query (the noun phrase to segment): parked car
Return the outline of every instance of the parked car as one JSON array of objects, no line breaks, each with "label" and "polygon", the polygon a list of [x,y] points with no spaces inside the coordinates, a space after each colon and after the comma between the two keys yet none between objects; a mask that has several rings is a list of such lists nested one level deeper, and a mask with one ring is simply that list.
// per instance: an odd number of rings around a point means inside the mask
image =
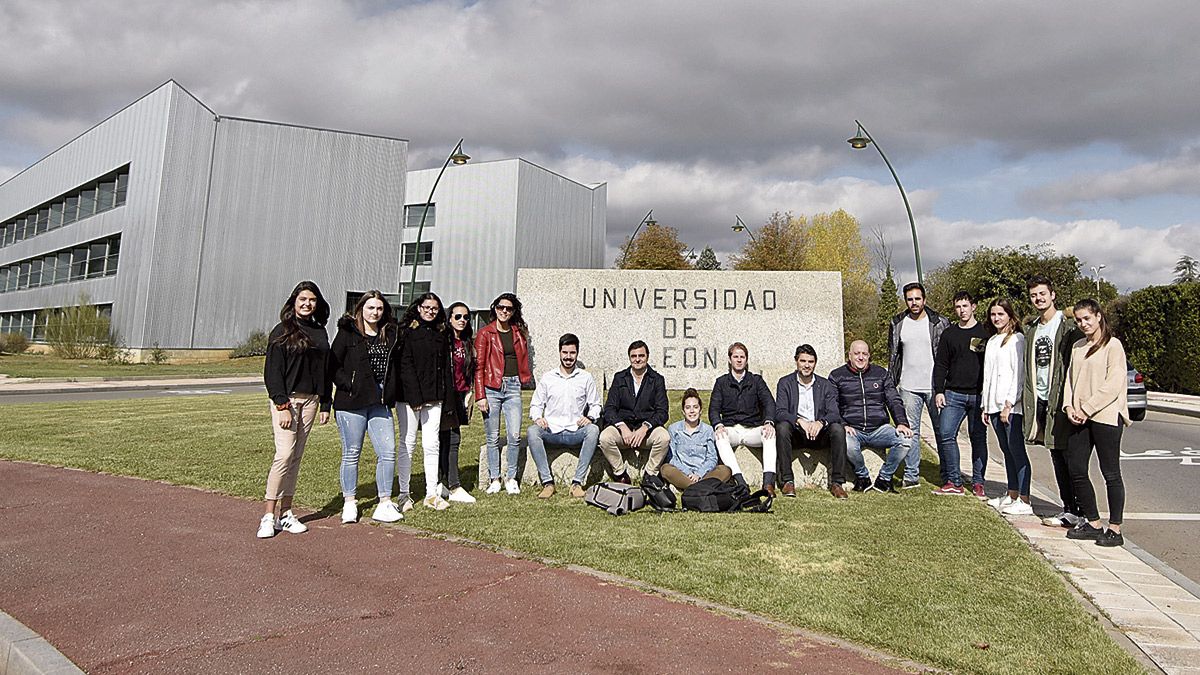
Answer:
[{"label": "parked car", "polygon": [[1131,363],[1127,363],[1127,370],[1128,382],[1127,389],[1128,405],[1131,421],[1141,421],[1145,418],[1147,402],[1147,393],[1143,376]]}]

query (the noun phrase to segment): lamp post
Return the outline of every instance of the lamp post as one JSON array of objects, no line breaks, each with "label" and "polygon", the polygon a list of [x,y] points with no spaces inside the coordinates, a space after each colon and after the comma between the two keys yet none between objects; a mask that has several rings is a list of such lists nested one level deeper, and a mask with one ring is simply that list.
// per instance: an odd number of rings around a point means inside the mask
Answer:
[{"label": "lamp post", "polygon": [[1090,268],[1093,273],[1097,296],[1100,292],[1100,271],[1106,267],[1106,264],[1101,264],[1097,266],[1091,266]]},{"label": "lamp post", "polygon": [[748,234],[752,242],[756,243],[756,239],[751,228],[745,224],[739,216],[735,214],[735,224],[731,226],[731,229],[736,232],[740,233],[744,231]]},{"label": "lamp post", "polygon": [[410,292],[409,305],[415,296],[415,288],[418,266],[420,259],[420,245],[424,227],[429,209],[432,203],[434,193],[442,176],[451,162],[457,165],[463,165],[471,158],[463,152],[462,146],[464,139],[460,138],[454,149],[447,158],[436,177],[424,207],[415,242],[410,283]]},{"label": "lamp post", "polygon": [[858,130],[855,136],[846,141],[855,149],[863,149],[869,144],[873,144],[890,171],[901,194],[906,210],[912,234],[918,282],[923,283],[923,273],[917,232],[909,201],[894,169],[878,144],[859,121],[855,120]]},{"label": "lamp post", "polygon": [[627,259],[628,254],[633,242],[643,225],[656,225],[657,223],[652,216],[653,211],[652,208],[638,224],[626,245],[623,252],[619,266],[623,267]]}]

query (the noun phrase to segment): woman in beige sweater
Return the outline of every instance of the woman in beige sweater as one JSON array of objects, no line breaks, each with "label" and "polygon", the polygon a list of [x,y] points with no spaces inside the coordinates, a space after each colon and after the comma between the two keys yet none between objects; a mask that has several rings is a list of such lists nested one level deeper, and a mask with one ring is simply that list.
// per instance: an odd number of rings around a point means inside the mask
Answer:
[{"label": "woman in beige sweater", "polygon": [[[1067,533],[1068,538],[1094,540],[1101,546],[1122,546],[1124,541],[1120,531],[1124,507],[1125,493],[1120,468],[1120,444],[1123,426],[1130,424],[1127,403],[1127,362],[1122,343],[1113,335],[1096,300],[1084,299],[1074,306],[1075,321],[1086,337],[1074,343],[1064,391],[1064,410],[1072,424],[1067,447],[1068,469],[1076,496],[1086,519]],[[1101,529],[1095,493],[1088,474],[1091,454],[1095,447],[1106,486],[1109,510],[1109,528]]]}]

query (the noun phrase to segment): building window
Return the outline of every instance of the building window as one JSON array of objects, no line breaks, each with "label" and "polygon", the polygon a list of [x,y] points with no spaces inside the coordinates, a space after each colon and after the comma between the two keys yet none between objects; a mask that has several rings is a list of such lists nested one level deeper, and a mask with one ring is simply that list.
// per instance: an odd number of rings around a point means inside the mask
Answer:
[{"label": "building window", "polygon": [[423,266],[432,264],[433,250],[433,242],[420,242],[419,248],[417,243],[403,243],[402,250],[401,267],[413,266],[415,258],[417,265]]},{"label": "building window", "polygon": [[0,268],[0,293],[113,275],[117,274],[120,244],[120,234],[30,259],[15,262]]},{"label": "building window", "polygon": [[[28,341],[41,343],[46,341],[46,333],[47,325],[51,316],[62,311],[61,306],[36,310],[0,313],[0,333],[21,333]],[[112,304],[94,305],[96,318],[111,321]]]},{"label": "building window", "polygon": [[6,246],[69,224],[90,216],[124,205],[126,200],[129,172],[129,164],[119,169],[25,212],[0,224],[0,246]]},{"label": "building window", "polygon": [[[419,228],[426,204],[405,205],[405,228]],[[429,203],[428,214],[425,218],[424,228],[434,227],[435,223],[436,203]]]},{"label": "building window", "polygon": [[399,292],[399,304],[396,308],[399,315],[402,315],[404,310],[412,303],[415,298],[430,291],[431,286],[431,282],[417,282],[414,284],[406,282],[400,284]]}]

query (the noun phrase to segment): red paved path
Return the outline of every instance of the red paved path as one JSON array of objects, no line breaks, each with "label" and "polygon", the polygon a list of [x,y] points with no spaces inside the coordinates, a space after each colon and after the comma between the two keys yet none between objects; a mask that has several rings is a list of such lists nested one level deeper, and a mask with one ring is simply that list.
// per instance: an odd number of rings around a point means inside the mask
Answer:
[{"label": "red paved path", "polygon": [[87,672],[350,672],[375,670],[509,672],[723,672],[785,668],[798,672],[896,672],[855,652],[599,580],[591,576],[364,523],[344,527],[332,519],[309,521],[310,532],[260,541],[254,538],[257,504],[165,484],[20,463],[0,462],[0,608],[41,634]]}]

